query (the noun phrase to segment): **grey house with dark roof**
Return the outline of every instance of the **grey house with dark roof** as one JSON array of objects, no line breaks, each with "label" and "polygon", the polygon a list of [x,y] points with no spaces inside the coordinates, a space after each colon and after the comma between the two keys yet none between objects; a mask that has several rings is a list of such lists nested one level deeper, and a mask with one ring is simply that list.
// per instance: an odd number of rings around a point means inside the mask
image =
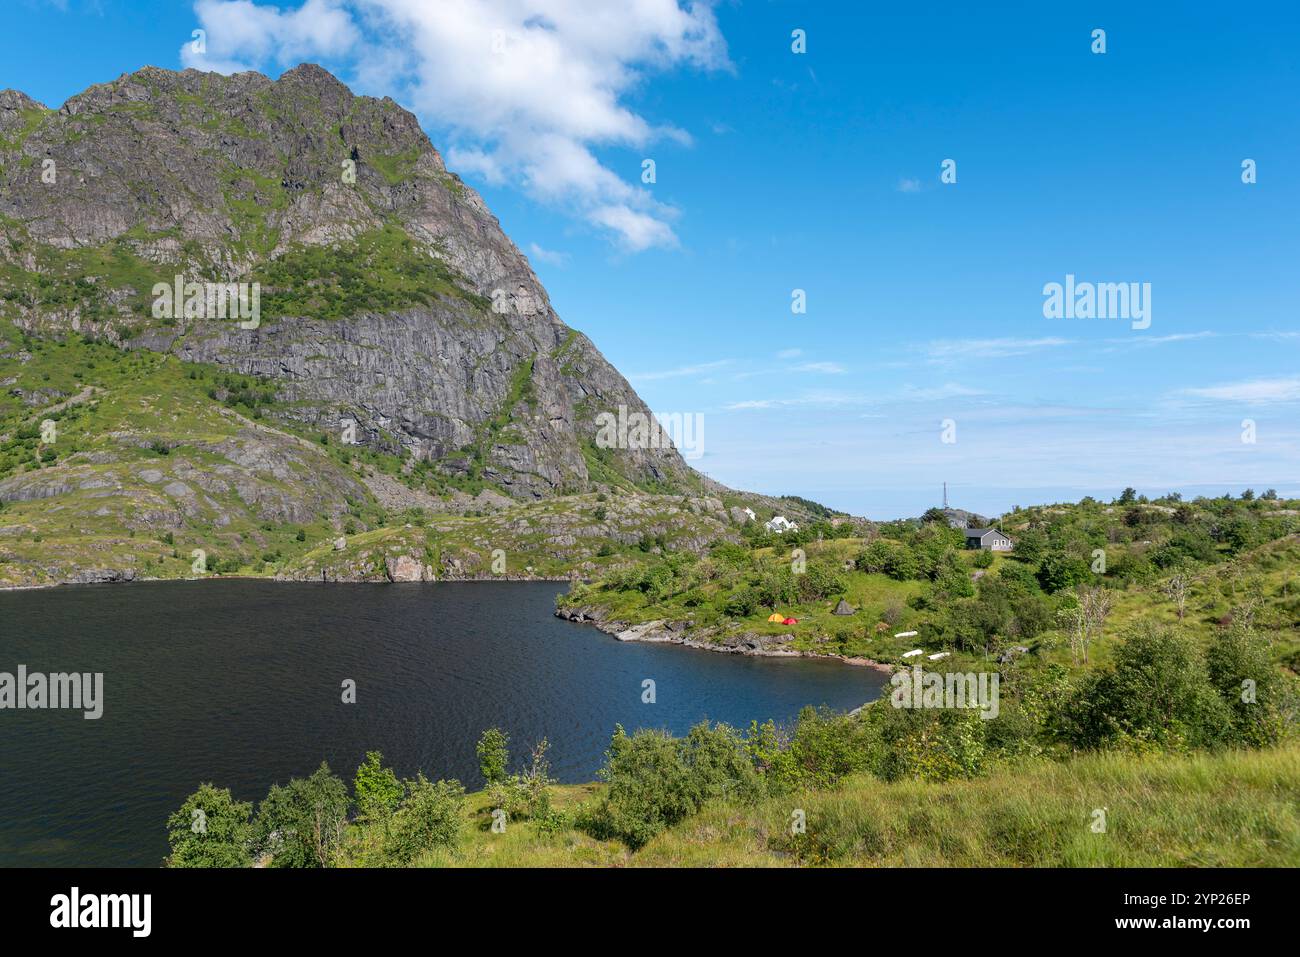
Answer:
[{"label": "grey house with dark roof", "polygon": [[982,549],[996,551],[1010,551],[1013,547],[1013,542],[996,528],[969,528],[965,530],[966,544],[967,549]]}]

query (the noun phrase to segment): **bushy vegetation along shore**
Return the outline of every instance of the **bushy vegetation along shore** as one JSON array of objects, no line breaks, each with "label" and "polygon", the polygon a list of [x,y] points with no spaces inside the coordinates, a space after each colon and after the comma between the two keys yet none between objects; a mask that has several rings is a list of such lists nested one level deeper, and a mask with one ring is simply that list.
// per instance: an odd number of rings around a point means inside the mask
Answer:
[{"label": "bushy vegetation along shore", "polygon": [[[550,778],[543,741],[512,771],[506,735],[490,729],[478,744],[484,790],[469,795],[460,781],[399,778],[372,752],[348,785],[323,765],[313,776],[273,787],[257,808],[210,784],[202,786],[168,821],[172,866],[332,866],[652,864],[1300,865],[1300,747],[1297,743],[1297,597],[1291,580],[1300,563],[1296,510],[1273,497],[1147,502],[1128,491],[1115,502],[1014,511],[1001,525],[1017,540],[1013,556],[966,551],[942,515],[884,526],[867,541],[821,522],[779,541],[756,529],[745,546],[719,541],[705,557],[655,550],[644,564],[572,590],[561,603],[629,621],[681,618],[690,634],[722,640],[739,628],[798,648],[862,654],[899,664],[887,696],[848,715],[807,709],[788,727],[770,721],[741,729],[702,723],[680,738],[655,729],[614,730],[599,784],[562,787]],[[981,677],[979,701],[910,692],[918,659],[928,675]],[[769,609],[801,618],[796,627],[766,621]],[[840,597],[858,609],[854,617],[831,614]],[[936,657],[905,656],[913,645]]]},{"label": "bushy vegetation along shore", "polygon": [[[171,866],[401,866],[482,862],[494,839],[511,834],[512,864],[609,863],[640,858],[681,863],[722,863],[739,853],[750,863],[1201,863],[1213,860],[1266,865],[1300,863],[1300,821],[1294,682],[1269,661],[1263,639],[1241,625],[1224,631],[1208,651],[1176,628],[1147,624],[1120,641],[1109,664],[1077,675],[1059,666],[1021,672],[1013,662],[999,673],[1003,690],[995,718],[973,707],[900,708],[900,690],[849,715],[806,709],[792,727],[755,723],[745,731],[703,722],[681,738],[657,730],[614,731],[598,787],[561,789],[549,776],[545,741],[511,774],[507,739],[498,729],[486,731],[477,748],[486,791],[468,799],[460,781],[400,779],[371,751],[348,786],[324,765],[308,778],[274,786],[256,809],[211,784],[202,785],[168,821]],[[1114,846],[1083,835],[1108,835],[1116,817],[1125,822]],[[992,846],[984,859],[971,835],[988,834]],[[1049,789],[1040,796],[1019,788],[1029,780]]]}]

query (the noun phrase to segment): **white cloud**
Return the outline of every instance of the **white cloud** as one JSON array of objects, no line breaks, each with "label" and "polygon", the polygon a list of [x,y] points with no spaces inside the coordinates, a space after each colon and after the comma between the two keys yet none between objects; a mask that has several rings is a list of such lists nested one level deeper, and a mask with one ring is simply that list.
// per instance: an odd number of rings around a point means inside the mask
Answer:
[{"label": "white cloud", "polygon": [[1300,340],[1300,332],[1292,331],[1274,332],[1255,333],[1251,334],[1251,338],[1266,339],[1277,341],[1291,341]]},{"label": "white cloud", "polygon": [[731,359],[724,359],[705,363],[678,367],[673,369],[644,373],[635,374],[628,376],[629,380],[636,381],[652,381],[698,375],[723,367],[731,363]]},{"label": "white cloud", "polygon": [[896,191],[904,193],[918,193],[923,189],[922,184],[920,180],[913,178],[901,178],[896,187]]},{"label": "white cloud", "polygon": [[1174,334],[1162,336],[1131,336],[1104,340],[1113,347],[1105,351],[1109,352],[1149,348],[1168,344],[1195,341],[1211,338],[1217,338],[1219,334],[1208,331]]},{"label": "white cloud", "polygon": [[794,367],[792,371],[801,372],[832,374],[842,374],[846,371],[845,367],[837,363],[822,361],[820,362],[807,362]]},{"label": "white cloud", "polygon": [[905,386],[902,393],[904,399],[908,401],[935,401],[947,399],[986,395],[987,393],[955,383],[950,382],[939,386],[927,387]]},{"label": "white cloud", "polygon": [[252,69],[267,62],[285,65],[312,58],[338,56],[346,53],[358,43],[360,35],[349,14],[338,0],[307,0],[296,10],[283,11],[273,6],[261,6],[247,0],[196,0],[194,10],[205,32],[203,52],[196,50],[194,40],[185,43],[180,50],[183,66],[222,73],[229,73]]},{"label": "white cloud", "polygon": [[528,248],[529,257],[539,262],[560,267],[567,265],[570,254],[562,252],[545,249],[535,242],[531,242]]},{"label": "white cloud", "polygon": [[836,409],[872,405],[873,399],[866,395],[827,391],[822,390],[786,398],[772,398],[745,400],[728,404],[724,408],[729,411],[738,410],[815,407],[826,409]]},{"label": "white cloud", "polygon": [[1203,331],[1195,333],[1173,334],[1162,336],[1149,337],[1145,336],[1125,339],[1119,341],[1141,345],[1160,345],[1170,343],[1199,340],[1209,338],[1215,338],[1219,334],[1208,331]]},{"label": "white cloud", "polygon": [[790,348],[779,351],[777,354],[777,359],[791,359],[799,357],[803,354],[803,350],[798,348]]},{"label": "white cloud", "polygon": [[656,246],[673,247],[677,245],[677,236],[665,220],[675,218],[675,213],[669,208],[654,204],[656,208],[651,212],[641,212],[633,209],[625,203],[613,203],[599,206],[589,211],[590,220],[615,232],[630,251],[636,252]]},{"label": "white cloud", "polygon": [[1000,338],[948,340],[934,340],[920,347],[931,362],[951,362],[979,358],[996,358],[1021,355],[1036,351],[1070,345],[1071,340],[1055,337],[1032,339]]},{"label": "white cloud", "polygon": [[672,224],[677,212],[602,164],[593,151],[603,146],[641,150],[658,141],[689,142],[690,136],[669,124],[655,124],[625,102],[649,73],[682,68],[709,70],[731,68],[710,0],[624,0],[335,0],[309,0],[291,11],[243,0],[197,0],[194,8],[207,35],[207,54],[195,54],[186,43],[181,58],[186,65],[223,71],[317,57],[345,61],[361,85],[408,102],[425,121],[450,132],[446,153],[450,166],[495,184],[516,183],[537,199],[565,209],[610,234],[628,251],[678,245]]},{"label": "white cloud", "polygon": [[1253,404],[1267,404],[1300,400],[1300,377],[1289,377],[1266,379],[1258,379],[1203,388],[1190,388],[1183,391],[1187,394],[1206,399]]}]

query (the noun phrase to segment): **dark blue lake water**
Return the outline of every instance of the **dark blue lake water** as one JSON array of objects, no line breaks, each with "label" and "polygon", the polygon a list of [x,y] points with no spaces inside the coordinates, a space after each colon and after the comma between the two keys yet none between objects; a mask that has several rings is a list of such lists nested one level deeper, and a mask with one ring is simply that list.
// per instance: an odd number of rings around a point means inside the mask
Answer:
[{"label": "dark blue lake water", "polygon": [[[565,783],[593,780],[614,726],[666,728],[679,733],[703,717],[744,727],[751,719],[788,721],[807,703],[848,710],[878,696],[883,680],[876,671],[825,661],[748,658],[668,646],[622,643],[589,627],[553,618],[553,600],[565,586],[545,583],[458,583],[383,585],[213,581],[96,586],[0,593],[0,672],[104,672],[104,712],[98,721],[75,711],[0,710],[0,865],[157,866],[166,853],[165,818],[204,780],[231,789],[240,800],[259,800],[273,783],[308,774],[324,760],[348,782],[367,749],[379,749],[401,776],[457,777],[473,790],[481,786],[473,747],[481,730],[496,725],[509,732],[516,760],[542,735],[551,741],[552,772]],[[655,680],[657,703],[642,703],[642,681]],[[356,704],[343,704],[341,682],[356,681]]]}]

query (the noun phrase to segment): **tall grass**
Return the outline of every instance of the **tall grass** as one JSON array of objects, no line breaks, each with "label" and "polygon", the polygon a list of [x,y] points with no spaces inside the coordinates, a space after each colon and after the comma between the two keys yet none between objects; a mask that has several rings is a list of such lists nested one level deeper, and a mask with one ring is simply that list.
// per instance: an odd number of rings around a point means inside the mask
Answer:
[{"label": "tall grass", "polygon": [[[1083,756],[1065,763],[1035,763],[1002,770],[982,779],[939,784],[915,782],[883,783],[871,778],[850,778],[833,791],[770,799],[751,809],[714,805],[651,842],[631,862],[651,866],[745,865],[1134,867],[1147,866],[1300,866],[1300,748],[1293,745],[1266,751],[1143,757],[1114,753]],[[791,833],[794,811],[805,812],[805,832]]]}]

